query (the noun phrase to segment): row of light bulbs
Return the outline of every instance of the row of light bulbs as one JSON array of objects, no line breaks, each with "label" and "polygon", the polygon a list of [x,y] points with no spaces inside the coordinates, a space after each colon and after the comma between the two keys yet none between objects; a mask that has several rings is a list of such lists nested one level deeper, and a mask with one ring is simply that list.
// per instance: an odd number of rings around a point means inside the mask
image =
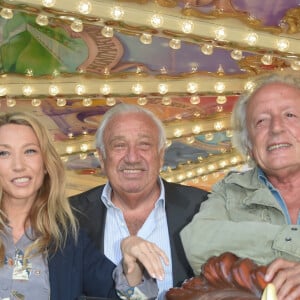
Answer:
[{"label": "row of light bulbs", "polygon": [[[148,81],[144,81],[138,82],[132,84],[128,83],[125,83],[127,88],[127,94],[142,95],[145,93],[157,93],[160,95],[164,95],[169,94],[176,92],[174,84],[174,81],[170,80],[170,84],[166,82],[161,82],[157,84],[156,91],[151,88],[151,91],[147,85]],[[118,84],[110,83],[105,83],[99,86],[99,91],[89,90],[88,85],[82,84],[74,83],[73,92],[78,96],[83,96],[87,94],[99,94],[103,96],[108,96],[117,93],[119,93],[114,90]],[[56,84],[49,84],[47,89],[44,85],[43,89],[48,91],[48,96],[53,97],[58,97],[63,93],[70,93],[70,86],[66,87],[64,83]],[[195,81],[190,81],[187,79],[184,81],[186,82],[185,91],[183,89],[180,93],[186,93],[192,95],[199,93],[201,85],[200,86],[198,77]],[[227,89],[227,85],[226,81],[219,80],[214,83],[212,92],[219,94],[225,93]],[[35,91],[35,85],[25,84],[21,88],[21,92],[23,96],[27,97],[31,97],[35,95],[39,91]],[[0,97],[12,95],[15,90],[15,83],[12,87],[11,91],[9,87],[11,83],[7,83],[6,85],[0,85]],[[249,90],[253,88],[254,82],[250,80],[247,80],[244,85],[244,90]],[[40,87],[37,83],[37,87],[40,88]],[[67,84],[72,85],[70,82]],[[196,101],[195,96],[193,99]]]}]

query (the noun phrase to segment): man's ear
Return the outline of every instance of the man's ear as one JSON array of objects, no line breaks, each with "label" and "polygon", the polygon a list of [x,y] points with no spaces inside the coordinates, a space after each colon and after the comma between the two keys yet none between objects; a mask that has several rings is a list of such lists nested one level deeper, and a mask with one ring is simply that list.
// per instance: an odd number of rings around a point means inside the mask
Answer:
[{"label": "man's ear", "polygon": [[103,172],[105,173],[104,160],[103,154],[101,150],[99,149],[101,148],[97,148],[97,151],[99,163],[102,171]]}]

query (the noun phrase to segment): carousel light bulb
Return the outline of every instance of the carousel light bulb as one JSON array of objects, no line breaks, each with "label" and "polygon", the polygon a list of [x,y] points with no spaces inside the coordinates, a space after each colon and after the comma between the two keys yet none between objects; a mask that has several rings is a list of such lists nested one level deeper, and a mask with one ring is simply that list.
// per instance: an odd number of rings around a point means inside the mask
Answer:
[{"label": "carousel light bulb", "polygon": [[217,131],[219,131],[223,129],[224,127],[224,123],[222,121],[218,121],[214,123],[214,129]]},{"label": "carousel light bulb", "polygon": [[197,125],[196,125],[192,127],[192,130],[193,134],[199,134],[201,131],[201,126]]},{"label": "carousel light bulb", "polygon": [[124,11],[122,7],[118,6],[114,6],[111,10],[111,17],[115,20],[120,20],[122,19],[124,15]]},{"label": "carousel light bulb", "polygon": [[253,90],[255,86],[255,83],[252,81],[247,81],[244,86],[244,90],[249,91]]},{"label": "carousel light bulb", "polygon": [[214,31],[215,35],[215,39],[220,41],[224,40],[226,36],[226,32],[224,27],[219,27]]},{"label": "carousel light bulb", "polygon": [[41,105],[41,100],[36,98],[32,99],[31,103],[33,107],[37,107]]},{"label": "carousel light bulb", "polygon": [[7,8],[2,8],[0,12],[1,17],[4,19],[12,19],[13,17],[13,11],[11,9]]},{"label": "carousel light bulb", "polygon": [[182,136],[183,132],[183,130],[179,128],[176,128],[173,133],[173,136],[178,138],[178,137]]},{"label": "carousel light bulb", "polygon": [[109,106],[114,106],[116,103],[116,99],[113,97],[107,97],[106,100],[106,105]]},{"label": "carousel light bulb", "polygon": [[143,33],[140,37],[141,44],[142,43],[146,45],[151,44],[152,42],[152,35],[147,33]]},{"label": "carousel light bulb", "polygon": [[181,41],[178,39],[171,39],[169,42],[170,49],[171,48],[175,50],[177,50],[181,48]]},{"label": "carousel light bulb", "polygon": [[41,26],[47,26],[49,24],[49,20],[47,16],[45,15],[39,14],[36,18],[36,23]]},{"label": "carousel light bulb", "polygon": [[217,104],[225,104],[227,101],[227,97],[223,95],[224,96],[218,96],[216,99]]},{"label": "carousel light bulb", "polygon": [[196,169],[197,176],[198,175],[202,175],[204,173],[205,169],[202,167],[200,167]]},{"label": "carousel light bulb", "polygon": [[187,92],[193,94],[197,92],[198,90],[198,84],[194,82],[189,82],[187,85]]},{"label": "carousel light bulb", "polygon": [[187,34],[192,32],[194,28],[194,23],[190,20],[186,20],[182,22],[182,27],[181,25],[182,32]]},{"label": "carousel light bulb", "polygon": [[30,96],[32,94],[33,90],[31,86],[29,85],[24,85],[22,88],[22,92],[24,96]]},{"label": "carousel light bulb", "polygon": [[87,159],[88,155],[87,157],[87,153],[80,153],[79,156],[80,160],[84,160]]},{"label": "carousel light bulb", "polygon": [[88,98],[84,98],[82,101],[82,105],[85,107],[87,107],[91,106],[93,102],[92,99]]},{"label": "carousel light bulb", "polygon": [[90,1],[86,0],[83,0],[79,1],[77,8],[80,13],[85,15],[90,13],[92,9],[92,5]]},{"label": "carousel light bulb", "polygon": [[7,93],[7,88],[4,86],[0,86],[0,96],[5,96]]},{"label": "carousel light bulb", "polygon": [[266,54],[262,56],[261,61],[264,65],[272,65],[273,57],[273,56],[269,54]]},{"label": "carousel light bulb", "polygon": [[200,97],[198,95],[194,95],[190,97],[190,103],[194,105],[196,105],[200,103]]},{"label": "carousel light bulb", "polygon": [[223,93],[226,87],[225,83],[223,82],[216,82],[214,86],[215,91],[218,93]]},{"label": "carousel light bulb", "polygon": [[237,49],[233,49],[235,50],[232,50],[231,55],[232,59],[237,60],[237,61],[242,59],[243,57],[242,51]]},{"label": "carousel light bulb", "polygon": [[138,97],[137,102],[137,104],[142,106],[146,105],[148,101],[146,97]]},{"label": "carousel light bulb", "polygon": [[66,149],[66,153],[71,154],[73,153],[73,147],[71,146],[67,146]]},{"label": "carousel light bulb", "polygon": [[214,134],[212,133],[209,133],[205,134],[204,138],[205,136],[205,140],[210,141],[212,141],[214,138]]},{"label": "carousel light bulb", "polygon": [[8,98],[6,101],[6,105],[9,107],[14,107],[16,104],[16,100],[12,98]]},{"label": "carousel light bulb", "polygon": [[55,96],[59,93],[59,89],[57,85],[52,85],[54,84],[50,85],[48,91],[50,96]]},{"label": "carousel light bulb", "polygon": [[163,27],[162,26],[164,22],[163,16],[162,16],[158,14],[154,14],[151,18],[150,22],[152,26],[152,27],[157,28]]},{"label": "carousel light bulb", "polygon": [[193,144],[195,141],[195,140],[194,136],[191,136],[186,138],[186,142],[189,144]]},{"label": "carousel light bulb", "polygon": [[77,32],[82,32],[83,30],[83,24],[81,20],[76,19],[71,23],[70,27],[72,30],[73,31],[79,33]]},{"label": "carousel light bulb", "polygon": [[46,7],[53,7],[55,5],[56,1],[57,0],[42,0],[42,5]]},{"label": "carousel light bulb", "polygon": [[56,102],[57,106],[61,107],[65,106],[67,102],[65,98],[57,98]]},{"label": "carousel light bulb", "polygon": [[132,91],[133,93],[138,95],[142,93],[143,91],[143,86],[139,83],[137,83],[132,86]]},{"label": "carousel light bulb", "polygon": [[212,55],[213,53],[213,46],[210,44],[204,44],[201,46],[201,50],[203,54],[208,55]]},{"label": "carousel light bulb", "polygon": [[82,152],[86,152],[88,149],[88,144],[84,143],[80,145],[80,149]]},{"label": "carousel light bulb", "polygon": [[230,138],[233,136],[233,131],[231,130],[226,130],[226,136]]},{"label": "carousel light bulb", "polygon": [[246,43],[247,41],[248,45],[253,46],[257,43],[258,37],[259,36],[255,33],[249,33],[246,37]]},{"label": "carousel light bulb", "polygon": [[168,91],[168,85],[164,83],[160,83],[158,86],[158,92],[162,95],[166,94]]},{"label": "carousel light bulb", "polygon": [[172,99],[168,96],[164,96],[162,99],[162,104],[167,106],[172,104]]},{"label": "carousel light bulb", "polygon": [[292,69],[296,71],[300,70],[300,61],[294,60],[293,60],[290,65]]},{"label": "carousel light bulb", "polygon": [[277,47],[279,51],[284,52],[282,51],[286,51],[288,50],[290,45],[288,40],[286,39],[279,39],[277,42]]},{"label": "carousel light bulb", "polygon": [[108,26],[104,26],[101,31],[101,33],[104,37],[109,38],[113,37],[114,33],[114,31],[112,27]]},{"label": "carousel light bulb", "polygon": [[78,95],[83,95],[86,91],[86,90],[85,86],[81,84],[77,84],[75,87],[75,93]]},{"label": "carousel light bulb", "polygon": [[102,95],[109,95],[111,92],[111,86],[108,84],[104,84],[104,85],[100,87],[100,91]]}]

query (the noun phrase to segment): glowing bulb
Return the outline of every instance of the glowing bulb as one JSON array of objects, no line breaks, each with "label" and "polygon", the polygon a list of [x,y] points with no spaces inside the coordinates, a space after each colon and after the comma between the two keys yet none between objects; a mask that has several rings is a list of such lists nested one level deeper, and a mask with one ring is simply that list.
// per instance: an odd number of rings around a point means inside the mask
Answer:
[{"label": "glowing bulb", "polygon": [[225,96],[219,96],[216,98],[216,102],[219,104],[225,104],[227,101],[227,97]]},{"label": "glowing bulb", "polygon": [[124,15],[124,11],[122,7],[118,6],[116,6],[112,8],[111,13],[111,17],[115,20],[120,20],[122,19]]},{"label": "glowing bulb", "polygon": [[264,65],[272,65],[273,56],[269,54],[266,54],[262,56],[261,61]]},{"label": "glowing bulb", "polygon": [[7,88],[4,86],[0,86],[0,96],[5,96],[7,93]]},{"label": "glowing bulb", "polygon": [[214,88],[217,93],[221,93],[224,92],[225,88],[226,87],[224,82],[216,82],[214,86]]},{"label": "glowing bulb", "polygon": [[26,85],[22,87],[22,91],[24,96],[30,96],[32,94],[33,90],[31,86],[27,85]]},{"label": "glowing bulb", "polygon": [[248,81],[245,83],[244,90],[249,91],[253,90],[255,86],[255,83],[252,81]]},{"label": "glowing bulb", "polygon": [[235,49],[235,51],[234,49],[231,53],[231,57],[235,60],[241,60],[243,57],[242,51],[240,50]]},{"label": "glowing bulb", "polygon": [[255,33],[249,33],[246,37],[246,41],[250,46],[254,46],[257,42],[258,38],[258,35]]},{"label": "glowing bulb", "polygon": [[143,33],[140,37],[140,41],[144,44],[151,44],[152,42],[152,35],[147,33]]},{"label": "glowing bulb", "polygon": [[163,25],[164,21],[163,17],[161,15],[155,14],[151,17],[150,23],[151,21],[151,25],[155,28],[159,28]]},{"label": "glowing bulb", "polygon": [[110,94],[111,90],[111,89],[110,85],[106,84],[104,84],[101,88],[100,86],[100,90],[101,94],[106,95]]},{"label": "glowing bulb", "polygon": [[214,123],[214,129],[218,131],[222,130],[224,127],[224,123],[222,121],[218,121]]},{"label": "glowing bulb", "polygon": [[192,132],[195,134],[199,134],[201,131],[201,127],[199,125],[195,125],[194,127],[193,125]]},{"label": "glowing bulb", "polygon": [[67,102],[65,98],[57,98],[56,102],[57,106],[61,107],[65,106]]},{"label": "glowing bulb", "polygon": [[292,69],[296,71],[300,70],[300,61],[294,60],[290,63],[292,64],[290,65]]},{"label": "glowing bulb", "polygon": [[74,20],[71,24],[70,26],[72,30],[72,31],[77,32],[82,32],[83,30],[83,24],[81,20]]},{"label": "glowing bulb", "polygon": [[42,2],[43,6],[48,7],[53,7],[55,5],[56,1],[54,0],[42,0]]},{"label": "glowing bulb", "polygon": [[6,8],[2,8],[0,12],[1,17],[5,19],[12,19],[13,17],[13,11],[10,9]]},{"label": "glowing bulb", "polygon": [[50,85],[49,88],[48,92],[49,90],[49,95],[54,96],[58,94],[59,93],[59,89],[58,86],[54,85]]},{"label": "glowing bulb", "polygon": [[137,83],[133,85],[132,88],[132,92],[135,94],[141,94],[143,91],[143,86],[141,84]]},{"label": "glowing bulb", "polygon": [[16,100],[11,98],[10,98],[6,100],[6,105],[9,107],[14,107],[16,104]]},{"label": "glowing bulb", "polygon": [[147,104],[147,102],[148,102],[146,97],[139,97],[137,100],[137,104],[143,106]]},{"label": "glowing bulb", "polygon": [[194,82],[189,82],[187,85],[187,91],[188,93],[192,93],[192,94],[197,92],[198,88],[198,84]]},{"label": "glowing bulb", "polygon": [[114,106],[116,103],[116,99],[113,97],[107,97],[106,100],[106,105],[109,106]]},{"label": "glowing bulb", "polygon": [[190,103],[194,105],[196,105],[200,103],[200,97],[198,95],[194,95],[190,97]]},{"label": "glowing bulb", "polygon": [[39,99],[35,99],[37,98],[33,99],[32,100],[31,102],[32,106],[37,107],[41,105],[41,100]]},{"label": "glowing bulb", "polygon": [[167,106],[172,104],[172,99],[170,97],[166,96],[165,95],[162,99],[162,104]]},{"label": "glowing bulb", "polygon": [[77,95],[83,95],[86,91],[86,90],[85,86],[81,84],[77,84],[75,87],[75,91]]},{"label": "glowing bulb", "polygon": [[170,49],[171,48],[175,50],[177,50],[181,48],[181,41],[178,39],[171,39],[169,42]]},{"label": "glowing bulb", "polygon": [[82,152],[86,152],[88,149],[88,144],[84,144],[86,143],[80,145],[80,149]]},{"label": "glowing bulb", "polygon": [[45,15],[41,15],[41,14],[37,16],[36,19],[36,23],[41,26],[47,26],[49,22],[48,17]]},{"label": "glowing bulb", "polygon": [[158,92],[163,95],[167,93],[168,91],[168,85],[163,83],[162,83],[158,85]]},{"label": "glowing bulb", "polygon": [[277,42],[277,47],[279,51],[287,51],[289,47],[289,41],[285,39],[279,39]]},{"label": "glowing bulb", "polygon": [[190,33],[192,32],[194,27],[194,23],[193,22],[189,20],[186,20],[182,22],[182,31],[185,33]]},{"label": "glowing bulb", "polygon": [[182,135],[183,131],[182,129],[176,128],[173,133],[174,137],[180,137]]},{"label": "glowing bulb", "polygon": [[88,107],[92,105],[93,101],[89,98],[85,98],[82,100],[82,104],[84,107]]},{"label": "glowing bulb", "polygon": [[211,141],[215,138],[214,137],[213,133],[209,133],[205,134],[204,138],[205,136],[205,140],[210,141]]},{"label": "glowing bulb", "polygon": [[71,154],[73,151],[73,147],[72,146],[68,146],[67,148],[66,146],[66,153]]},{"label": "glowing bulb", "polygon": [[91,5],[90,1],[86,0],[82,0],[80,1],[79,2],[77,7],[78,11],[82,14],[86,14],[85,15],[90,13],[92,9],[92,3]]},{"label": "glowing bulb", "polygon": [[201,50],[203,54],[208,55],[212,55],[213,51],[213,46],[210,44],[204,44],[201,46]]},{"label": "glowing bulb", "polygon": [[105,37],[109,38],[113,37],[114,33],[113,28],[109,26],[104,26],[101,31],[101,34]]},{"label": "glowing bulb", "polygon": [[223,27],[218,27],[215,31],[215,39],[218,40],[224,40],[226,36],[225,28]]}]

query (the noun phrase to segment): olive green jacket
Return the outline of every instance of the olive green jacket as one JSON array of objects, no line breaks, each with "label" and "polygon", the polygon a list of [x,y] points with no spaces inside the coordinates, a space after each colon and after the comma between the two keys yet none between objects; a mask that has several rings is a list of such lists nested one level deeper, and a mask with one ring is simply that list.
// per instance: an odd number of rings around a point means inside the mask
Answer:
[{"label": "olive green jacket", "polygon": [[212,192],[207,201],[203,202],[199,212],[195,215],[193,219],[180,233],[186,255],[195,273],[199,274],[201,270],[201,265],[210,257],[228,251],[232,252],[241,257],[247,257],[252,259],[259,264],[268,264],[276,258],[281,257],[290,260],[300,261],[300,225],[289,225],[280,206],[270,191],[258,178],[258,170],[255,168],[243,173],[230,173],[222,180],[214,185]]}]

